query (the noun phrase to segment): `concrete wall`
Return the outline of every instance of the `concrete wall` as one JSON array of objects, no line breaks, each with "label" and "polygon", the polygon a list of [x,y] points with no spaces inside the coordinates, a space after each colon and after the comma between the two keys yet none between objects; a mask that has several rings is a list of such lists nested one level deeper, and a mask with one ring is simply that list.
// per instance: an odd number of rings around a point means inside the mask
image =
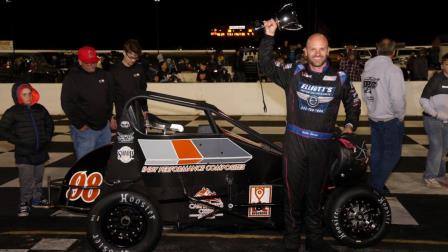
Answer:
[{"label": "concrete wall", "polygon": [[[286,115],[284,91],[276,85],[271,83],[263,83],[266,104],[268,108],[267,114],[263,111],[262,94],[259,83],[174,83],[170,84],[150,83],[148,86],[150,91],[158,92],[199,100],[204,100],[209,103],[214,104],[224,112],[230,115]],[[34,84],[33,86],[40,92],[41,96],[40,103],[44,105],[52,115],[59,115],[63,113],[60,103],[60,98],[61,84],[53,84]],[[407,82],[406,86],[407,98],[407,115],[421,115],[422,110],[419,104],[419,98],[426,82]],[[165,105],[158,102],[150,104],[153,114],[169,115],[182,114],[197,114],[198,111]],[[11,96],[11,88],[12,84],[2,83],[0,86],[0,115],[13,104]],[[354,83],[357,92],[361,95],[361,83]],[[362,115],[366,115],[366,108],[363,101],[362,111]],[[345,114],[341,105],[340,114]]]}]

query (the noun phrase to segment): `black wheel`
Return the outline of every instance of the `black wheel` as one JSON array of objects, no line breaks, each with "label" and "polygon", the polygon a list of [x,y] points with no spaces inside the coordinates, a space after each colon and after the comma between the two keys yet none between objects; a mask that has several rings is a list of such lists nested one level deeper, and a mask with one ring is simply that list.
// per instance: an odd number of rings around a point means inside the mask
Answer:
[{"label": "black wheel", "polygon": [[354,187],[336,191],[332,194],[327,202],[325,209],[326,217],[325,215],[326,222],[330,229],[335,239],[347,246],[358,248],[371,246],[382,240],[386,234],[391,224],[391,209],[385,197],[381,196],[367,187]]},{"label": "black wheel", "polygon": [[155,204],[148,196],[131,191],[117,191],[109,194],[100,199],[91,210],[88,217],[88,236],[90,244],[98,251],[150,251],[154,249],[160,239],[162,228],[162,222]]}]

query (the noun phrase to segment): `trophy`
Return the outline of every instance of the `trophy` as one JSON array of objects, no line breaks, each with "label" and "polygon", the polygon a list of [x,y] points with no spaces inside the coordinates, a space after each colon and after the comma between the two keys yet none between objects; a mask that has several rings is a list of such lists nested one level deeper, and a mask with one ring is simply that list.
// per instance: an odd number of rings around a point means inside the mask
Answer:
[{"label": "trophy", "polygon": [[[299,23],[297,15],[297,12],[295,11],[294,4],[292,3],[287,3],[280,9],[274,19],[276,22],[279,30],[297,31],[303,28],[303,26]],[[260,21],[256,21],[255,24],[254,30],[257,31],[264,29],[264,25]]]}]

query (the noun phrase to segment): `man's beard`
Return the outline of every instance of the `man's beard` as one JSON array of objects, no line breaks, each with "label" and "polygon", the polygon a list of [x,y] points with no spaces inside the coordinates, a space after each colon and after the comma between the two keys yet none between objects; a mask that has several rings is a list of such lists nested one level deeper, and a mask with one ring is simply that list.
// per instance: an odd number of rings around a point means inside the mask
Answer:
[{"label": "man's beard", "polygon": [[326,59],[321,62],[314,62],[311,60],[308,61],[309,64],[314,67],[322,67],[327,61]]}]

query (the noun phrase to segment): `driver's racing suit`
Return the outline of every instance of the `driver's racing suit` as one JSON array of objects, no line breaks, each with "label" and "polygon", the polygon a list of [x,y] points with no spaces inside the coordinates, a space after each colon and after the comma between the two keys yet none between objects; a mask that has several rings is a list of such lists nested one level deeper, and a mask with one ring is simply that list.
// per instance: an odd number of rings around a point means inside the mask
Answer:
[{"label": "driver's racing suit", "polygon": [[355,90],[344,72],[339,72],[330,67],[328,61],[323,73],[312,72],[307,64],[288,64],[281,66],[275,63],[273,56],[274,37],[266,35],[262,40],[259,47],[259,62],[261,72],[285,90],[287,107],[287,124],[284,142],[283,167],[283,175],[285,187],[285,224],[286,228],[285,239],[285,248],[297,248],[299,244],[299,228],[302,218],[304,221],[307,240],[314,241],[322,239],[321,214],[321,195],[330,165],[332,140],[339,108],[341,100],[344,104],[346,115],[345,125],[350,124],[355,130],[358,125],[360,110],[360,101]]}]

